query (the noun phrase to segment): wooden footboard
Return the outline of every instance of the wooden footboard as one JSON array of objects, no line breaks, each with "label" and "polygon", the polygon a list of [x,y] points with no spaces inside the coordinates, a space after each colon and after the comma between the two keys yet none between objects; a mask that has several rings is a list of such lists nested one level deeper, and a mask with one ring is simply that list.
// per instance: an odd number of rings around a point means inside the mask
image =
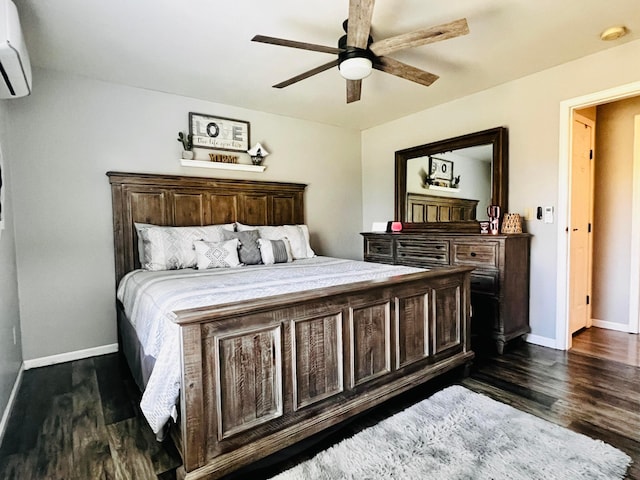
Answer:
[{"label": "wooden footboard", "polygon": [[414,386],[473,359],[469,344],[470,324],[470,268],[463,267],[394,277],[383,281],[370,281],[213,307],[177,311],[177,323],[181,326],[182,361],[181,417],[179,421],[183,461],[183,476],[188,479],[217,478],[338,423]]}]

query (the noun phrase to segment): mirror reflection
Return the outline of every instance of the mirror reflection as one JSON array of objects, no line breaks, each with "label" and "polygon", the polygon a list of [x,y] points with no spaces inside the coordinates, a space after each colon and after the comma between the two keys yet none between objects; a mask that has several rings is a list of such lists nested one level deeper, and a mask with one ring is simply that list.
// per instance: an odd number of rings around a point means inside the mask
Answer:
[{"label": "mirror reflection", "polygon": [[437,218],[428,218],[429,212],[425,211],[427,218],[414,218],[422,214],[422,209],[416,209],[415,205],[421,201],[428,202],[430,196],[461,200],[458,204],[464,213],[456,220],[488,220],[487,209],[492,200],[492,176],[493,144],[487,144],[458,149],[407,159],[406,168],[406,189],[409,206],[406,221],[412,222],[429,221],[437,221]]},{"label": "mirror reflection", "polygon": [[478,222],[488,220],[487,206],[498,205],[503,211],[507,211],[508,183],[508,132],[505,126],[490,129],[396,151],[395,156],[395,219],[403,222],[403,229],[428,232],[433,231],[476,232],[479,228]]}]

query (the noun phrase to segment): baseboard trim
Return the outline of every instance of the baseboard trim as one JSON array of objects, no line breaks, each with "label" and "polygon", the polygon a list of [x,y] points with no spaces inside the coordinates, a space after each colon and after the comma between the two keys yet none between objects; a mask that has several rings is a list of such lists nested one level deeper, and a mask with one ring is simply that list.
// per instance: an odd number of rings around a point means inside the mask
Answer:
[{"label": "baseboard trim", "polygon": [[118,351],[118,343],[80,350],[50,356],[27,360],[24,361],[24,368],[25,370],[77,360],[105,354],[114,353]]},{"label": "baseboard trim", "polygon": [[629,333],[629,324],[622,324],[609,321],[602,320],[596,319],[592,319],[592,326],[600,328],[618,331]]},{"label": "baseboard trim", "polygon": [[11,412],[19,390],[20,385],[21,385],[24,368],[24,364],[25,363],[21,364],[13,387],[6,406],[0,421],[0,446],[2,443],[7,426],[9,418]]},{"label": "baseboard trim", "polygon": [[527,334],[526,338],[526,342],[550,348],[562,350],[557,345],[556,340],[551,338],[541,336],[532,334]]}]

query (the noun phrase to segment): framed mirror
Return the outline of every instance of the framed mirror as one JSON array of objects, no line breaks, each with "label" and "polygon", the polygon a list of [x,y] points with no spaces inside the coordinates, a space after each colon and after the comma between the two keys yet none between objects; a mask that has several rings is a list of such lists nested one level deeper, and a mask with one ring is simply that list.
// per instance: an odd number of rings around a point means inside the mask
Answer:
[{"label": "framed mirror", "polygon": [[488,219],[487,210],[488,205],[499,205],[502,213],[507,212],[508,184],[508,136],[506,127],[500,127],[397,151],[395,155],[395,220],[403,222],[403,230],[434,231],[479,232],[478,222]]}]

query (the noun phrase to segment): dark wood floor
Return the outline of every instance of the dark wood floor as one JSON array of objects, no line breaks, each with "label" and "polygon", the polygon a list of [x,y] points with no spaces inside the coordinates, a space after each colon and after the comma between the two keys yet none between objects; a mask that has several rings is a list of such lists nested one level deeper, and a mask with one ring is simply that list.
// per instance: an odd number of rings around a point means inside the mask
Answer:
[{"label": "dark wood floor", "polygon": [[573,338],[572,352],[615,361],[633,366],[640,367],[640,335],[600,328],[592,327],[578,332]]},{"label": "dark wood floor", "polygon": [[[180,459],[170,444],[156,442],[137,407],[138,394],[127,370],[121,366],[118,355],[114,354],[29,371],[25,374],[0,452],[0,479],[171,479]],[[629,454],[634,461],[627,478],[640,480],[640,367],[575,352],[563,352],[526,344],[509,348],[503,356],[488,356],[476,360],[470,377],[464,379],[454,374],[418,388],[383,406],[366,413],[351,423],[315,439],[304,446],[305,450],[292,449],[230,476],[227,480],[266,479],[338,441],[428,396],[449,384],[457,383],[567,428],[605,441]]]},{"label": "dark wood floor", "polygon": [[49,479],[53,480],[138,479],[172,478],[175,469],[181,462],[172,444],[158,443],[150,429],[145,423],[137,406],[138,391],[126,367],[122,365],[116,353],[73,362],[29,370],[25,372],[0,450],[0,479],[32,480]]}]

